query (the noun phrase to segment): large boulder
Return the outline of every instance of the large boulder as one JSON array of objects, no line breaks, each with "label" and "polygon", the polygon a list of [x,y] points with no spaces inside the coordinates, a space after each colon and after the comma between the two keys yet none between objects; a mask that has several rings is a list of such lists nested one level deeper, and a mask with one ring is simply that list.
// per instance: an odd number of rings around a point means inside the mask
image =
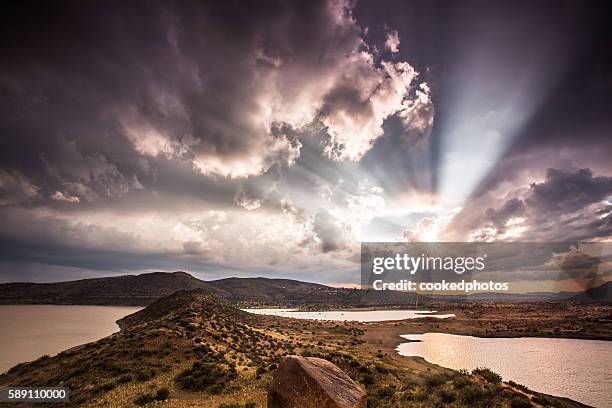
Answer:
[{"label": "large boulder", "polygon": [[329,361],[318,358],[294,356],[287,356],[281,363],[274,374],[272,383],[268,392],[268,408],[367,408],[367,397],[361,389],[345,372]]}]

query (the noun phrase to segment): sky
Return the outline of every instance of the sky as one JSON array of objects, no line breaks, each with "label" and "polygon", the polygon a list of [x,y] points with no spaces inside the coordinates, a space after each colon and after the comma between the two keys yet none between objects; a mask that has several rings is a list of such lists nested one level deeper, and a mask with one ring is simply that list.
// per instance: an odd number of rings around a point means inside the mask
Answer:
[{"label": "sky", "polygon": [[11,2],[0,20],[0,281],[54,281],[152,271],[186,271],[206,280],[238,275],[280,277],[334,284],[359,282],[359,242],[444,241],[610,241],[612,236],[612,78],[610,5],[602,1],[516,1],[512,2],[444,1],[252,1],[186,1],[62,2]]}]

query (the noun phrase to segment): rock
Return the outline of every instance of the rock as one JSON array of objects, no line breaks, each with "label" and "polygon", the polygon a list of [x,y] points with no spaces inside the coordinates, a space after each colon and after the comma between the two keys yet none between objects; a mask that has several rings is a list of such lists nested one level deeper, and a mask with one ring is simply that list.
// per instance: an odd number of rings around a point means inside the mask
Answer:
[{"label": "rock", "polygon": [[318,358],[294,356],[287,356],[281,363],[274,374],[272,383],[268,392],[267,408],[367,408],[367,396],[361,389],[345,372],[329,361]]}]

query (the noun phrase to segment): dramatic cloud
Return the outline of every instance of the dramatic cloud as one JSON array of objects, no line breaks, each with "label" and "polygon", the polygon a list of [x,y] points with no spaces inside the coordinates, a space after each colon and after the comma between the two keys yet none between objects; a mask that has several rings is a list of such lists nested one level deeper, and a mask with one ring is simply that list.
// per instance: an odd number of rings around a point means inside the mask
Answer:
[{"label": "dramatic cloud", "polygon": [[[80,153],[75,142],[71,141],[62,145],[52,161],[43,156],[42,160],[46,166],[48,174],[58,182],[69,194],[60,193],[62,198],[66,201],[93,200],[100,196],[120,196],[143,188],[136,175],[126,176],[113,164],[108,162],[105,156],[100,154],[84,155]],[[60,195],[53,193],[52,198],[57,200]],[[73,197],[71,200],[67,197]]]},{"label": "dramatic cloud", "polygon": [[486,208],[482,217],[483,206],[493,204],[490,196],[480,196],[466,203],[465,207],[450,223],[443,234],[448,239],[460,236],[468,236],[471,240],[483,241],[506,240],[536,240],[540,241],[579,240],[609,237],[612,233],[612,177],[602,176],[594,176],[591,169],[563,170],[548,168],[544,181],[530,184],[527,188],[519,189],[509,194],[511,197],[501,200],[494,206]]},{"label": "dramatic cloud", "polygon": [[559,213],[569,213],[580,210],[599,202],[612,196],[612,177],[603,176],[593,177],[592,171],[588,168],[570,172],[553,169],[547,169],[545,182],[531,184],[529,194],[525,200],[528,206],[534,210],[539,217],[550,216],[554,216]]},{"label": "dramatic cloud", "polygon": [[328,282],[357,282],[359,241],[432,240],[605,240],[610,238],[610,130],[608,110],[611,93],[607,14],[598,5],[588,4],[560,8],[553,4],[493,6],[486,3],[421,5],[392,0],[388,5],[344,0],[226,2],[184,1],[36,2],[13,2],[1,18],[0,67],[0,280],[32,279],[37,269],[42,280],[139,271],[184,269],[208,278],[236,275],[286,276]]},{"label": "dramatic cloud", "polygon": [[[339,0],[298,5],[283,2],[267,4],[259,13],[236,12],[232,9],[205,3],[196,8],[191,5],[146,4],[147,15],[142,18],[129,7],[113,10],[120,18],[103,13],[92,14],[81,8],[53,10],[52,19],[67,26],[61,32],[53,31],[49,21],[31,22],[41,32],[49,31],[42,40],[49,51],[61,57],[51,60],[45,53],[16,55],[10,64],[4,64],[4,79],[0,84],[5,97],[29,106],[15,126],[28,126],[23,120],[35,118],[44,127],[34,131],[78,140],[84,156],[94,158],[86,147],[101,137],[127,139],[141,156],[185,159],[203,174],[242,177],[263,174],[275,165],[293,165],[300,154],[301,142],[289,133],[317,125],[328,134],[326,154],[340,160],[359,160],[383,134],[382,123],[389,117],[400,113],[405,120],[421,121],[421,111],[415,108],[429,92],[425,85],[414,98],[409,93],[418,74],[407,62],[377,61],[362,37],[362,29],[354,19],[348,2]],[[63,34],[71,30],[87,32],[87,41],[65,48]],[[27,34],[20,39],[33,52],[36,39]],[[98,158],[117,165],[111,152]],[[114,41],[107,39],[106,27],[120,38]],[[69,63],[78,58],[82,65],[80,71]],[[16,35],[27,28],[13,27]],[[15,110],[6,113],[17,119]],[[101,57],[109,64],[98,63]]]},{"label": "dramatic cloud", "polygon": [[397,63],[383,62],[379,69],[373,67],[372,56],[366,53],[359,53],[350,63],[351,68],[342,79],[326,96],[326,102],[322,110],[323,122],[331,137],[326,151],[331,157],[339,159],[358,160],[371,148],[373,142],[383,135],[383,121],[396,113],[408,120],[419,110],[412,109],[416,102],[409,98],[410,86],[417,74],[408,63]]},{"label": "dramatic cloud", "polygon": [[525,208],[523,201],[517,198],[512,198],[502,205],[500,209],[488,208],[485,214],[485,218],[491,221],[498,232],[503,232],[507,226],[509,220],[523,215]]}]

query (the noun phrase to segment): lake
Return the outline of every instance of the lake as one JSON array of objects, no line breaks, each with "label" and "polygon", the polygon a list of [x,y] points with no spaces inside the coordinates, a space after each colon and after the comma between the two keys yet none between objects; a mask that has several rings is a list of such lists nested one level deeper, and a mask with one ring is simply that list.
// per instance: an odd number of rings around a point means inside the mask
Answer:
[{"label": "lake", "polygon": [[420,335],[403,335],[406,339],[419,341],[400,344],[397,349],[401,356],[419,356],[432,363],[454,369],[466,369],[471,370],[478,367],[487,367],[500,374],[505,381],[512,380],[536,391],[554,395],[567,397],[580,402],[598,407],[612,408],[612,342],[591,340],[544,338],[484,338],[436,333],[428,333]]},{"label": "lake", "polygon": [[2,330],[0,336],[0,373],[5,371],[16,364],[34,360],[44,355],[54,355],[59,352],[75,346],[94,341],[107,336],[120,330],[115,321],[142,308],[138,307],[90,306],[22,305],[0,305],[0,326]]},{"label": "lake", "polygon": [[296,309],[274,309],[241,309],[245,311],[256,314],[270,315],[295,318],[299,319],[320,320],[347,321],[369,322],[386,321],[421,318],[425,317],[446,318],[455,317],[455,314],[444,314],[434,315],[435,311],[397,310],[375,310],[353,311],[299,311]]}]

